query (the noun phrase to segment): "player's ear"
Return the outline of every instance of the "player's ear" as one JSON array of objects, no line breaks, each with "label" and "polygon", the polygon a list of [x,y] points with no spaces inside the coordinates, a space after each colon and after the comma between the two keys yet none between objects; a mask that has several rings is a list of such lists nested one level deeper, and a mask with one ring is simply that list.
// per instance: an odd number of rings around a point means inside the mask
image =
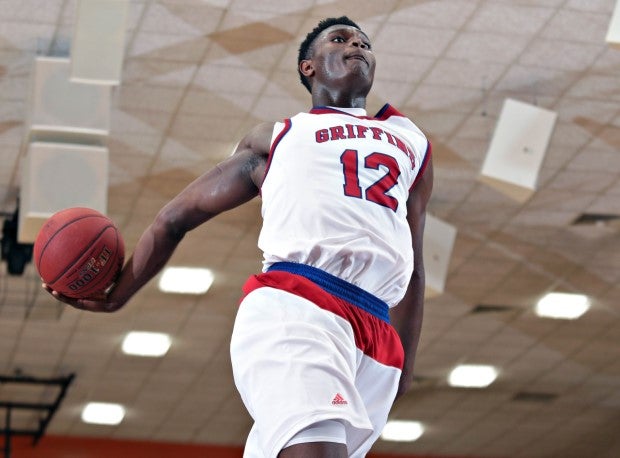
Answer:
[{"label": "player's ear", "polygon": [[315,71],[312,60],[307,59],[309,60],[302,60],[299,65],[299,69],[302,75],[306,77],[310,77],[314,76]]}]

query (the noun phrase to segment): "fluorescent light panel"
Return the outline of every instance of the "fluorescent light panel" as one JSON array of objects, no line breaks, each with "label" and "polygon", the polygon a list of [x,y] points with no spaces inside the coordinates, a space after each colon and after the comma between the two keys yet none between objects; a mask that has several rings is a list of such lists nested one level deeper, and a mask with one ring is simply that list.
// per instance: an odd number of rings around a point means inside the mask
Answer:
[{"label": "fluorescent light panel", "polygon": [[159,289],[164,292],[170,293],[193,294],[203,294],[207,292],[214,280],[214,276],[211,270],[204,268],[178,267],[168,267],[163,272],[159,281]]},{"label": "fluorescent light panel", "polygon": [[483,365],[459,365],[452,370],[448,378],[448,383],[452,386],[474,388],[483,388],[488,386],[497,378],[497,370],[493,366]]},{"label": "fluorescent light panel", "polygon": [[123,341],[122,348],[123,352],[127,354],[149,357],[160,357],[166,354],[171,344],[171,340],[169,334],[137,331],[133,331],[128,333]]},{"label": "fluorescent light panel", "polygon": [[86,405],[83,410],[81,416],[83,422],[91,424],[108,425],[119,425],[123,419],[125,414],[125,410],[123,406],[119,404],[95,402],[91,402]]},{"label": "fluorescent light panel", "polygon": [[579,294],[559,293],[550,293],[540,299],[536,306],[536,312],[538,316],[560,319],[577,319],[587,311],[590,306],[590,302],[587,296]]},{"label": "fluorescent light panel", "polygon": [[389,441],[412,442],[418,439],[423,434],[424,430],[423,426],[420,422],[414,421],[396,420],[392,420],[387,422],[382,432],[381,437],[384,440]]}]

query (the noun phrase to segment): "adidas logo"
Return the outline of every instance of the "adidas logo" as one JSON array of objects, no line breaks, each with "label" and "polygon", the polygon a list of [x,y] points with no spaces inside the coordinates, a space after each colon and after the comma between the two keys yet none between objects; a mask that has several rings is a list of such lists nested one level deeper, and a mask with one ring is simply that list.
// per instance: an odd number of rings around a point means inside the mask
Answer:
[{"label": "adidas logo", "polygon": [[347,405],[348,403],[342,396],[340,393],[337,393],[333,399],[332,402],[333,405]]}]

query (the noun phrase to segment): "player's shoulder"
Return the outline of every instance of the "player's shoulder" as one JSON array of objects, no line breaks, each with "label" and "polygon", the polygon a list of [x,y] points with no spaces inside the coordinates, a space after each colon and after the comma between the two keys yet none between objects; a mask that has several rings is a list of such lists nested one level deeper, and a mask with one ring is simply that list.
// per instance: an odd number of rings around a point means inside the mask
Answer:
[{"label": "player's shoulder", "polygon": [[255,126],[247,133],[245,138],[252,140],[262,140],[266,138],[270,140],[274,130],[274,127],[278,124],[275,122],[264,122]]},{"label": "player's shoulder", "polygon": [[402,112],[398,109],[392,105],[386,103],[377,113],[374,117],[374,119],[382,121],[393,121],[405,123],[415,125],[409,115]]},{"label": "player's shoulder", "polygon": [[254,127],[241,139],[237,148],[237,151],[247,151],[260,156],[268,155],[270,149],[272,136],[276,123],[272,122],[263,122]]},{"label": "player's shoulder", "polygon": [[403,113],[393,106],[389,104],[385,104],[379,112],[375,115],[375,119],[386,122],[385,123],[407,131],[417,137],[427,140],[424,133],[414,122],[408,115]]}]

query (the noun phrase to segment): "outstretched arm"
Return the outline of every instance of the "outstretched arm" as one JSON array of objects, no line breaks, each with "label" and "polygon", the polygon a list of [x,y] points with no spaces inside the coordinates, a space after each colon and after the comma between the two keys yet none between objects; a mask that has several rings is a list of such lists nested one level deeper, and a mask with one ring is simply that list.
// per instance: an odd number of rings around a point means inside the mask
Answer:
[{"label": "outstretched arm", "polygon": [[391,309],[391,321],[401,339],[405,354],[404,365],[397,393],[397,397],[405,393],[411,386],[413,379],[413,370],[416,352],[419,341],[423,315],[423,307],[425,283],[425,276],[423,256],[423,235],[425,223],[426,207],[431,194],[433,183],[433,171],[431,159],[429,157],[424,173],[410,194],[407,204],[408,213],[407,217],[411,231],[414,256],[414,270],[405,296],[397,306]]},{"label": "outstretched arm", "polygon": [[44,285],[47,290],[60,300],[79,309],[101,312],[113,312],[120,308],[142,287],[163,268],[186,233],[222,212],[236,207],[248,201],[257,195],[262,183],[274,124],[263,124],[254,129],[240,142],[234,155],[196,179],[160,210],[154,220],[145,230],[137,243],[133,253],[123,268],[117,282],[108,294],[95,300],[73,299],[61,295]]}]

